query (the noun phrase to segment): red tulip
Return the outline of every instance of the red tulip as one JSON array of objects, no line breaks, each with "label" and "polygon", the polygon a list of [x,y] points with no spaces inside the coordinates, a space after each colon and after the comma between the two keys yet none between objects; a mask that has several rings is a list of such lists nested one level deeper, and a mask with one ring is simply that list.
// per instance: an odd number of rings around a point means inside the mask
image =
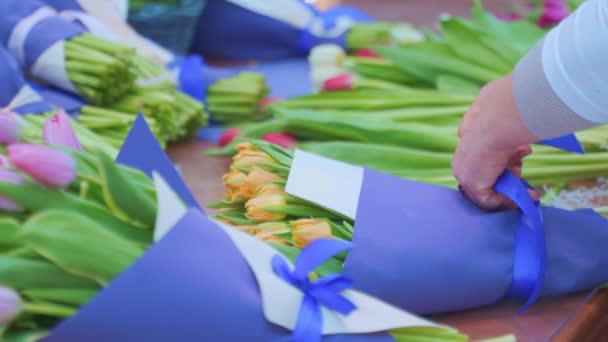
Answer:
[{"label": "red tulip", "polygon": [[297,143],[297,139],[294,137],[286,133],[276,132],[278,133],[269,133],[263,136],[262,140],[266,141],[284,148],[290,149],[294,147]]},{"label": "red tulip", "polygon": [[326,80],[323,84],[323,90],[328,91],[333,91],[350,90],[353,88],[355,77],[351,74],[347,73],[343,73],[336,76],[330,78]]},{"label": "red tulip", "polygon": [[237,128],[232,128],[234,129],[228,129],[223,132],[220,137],[218,143],[221,147],[227,146],[229,144],[238,136],[241,135],[241,131]]},{"label": "red tulip", "polygon": [[375,58],[379,58],[380,56],[374,51],[370,49],[359,49],[356,54],[358,57]]}]

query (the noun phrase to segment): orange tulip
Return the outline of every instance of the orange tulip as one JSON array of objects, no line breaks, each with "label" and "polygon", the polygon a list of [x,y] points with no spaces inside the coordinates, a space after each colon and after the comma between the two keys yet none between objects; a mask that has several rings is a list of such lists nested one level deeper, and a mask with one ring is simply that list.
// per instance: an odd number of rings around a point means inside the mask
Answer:
[{"label": "orange tulip", "polygon": [[272,207],[278,207],[285,206],[286,202],[284,196],[277,194],[259,194],[248,200],[245,206],[246,210],[246,216],[248,219],[260,222],[275,221],[281,221],[287,216],[282,213],[276,213],[267,211],[263,208]]},{"label": "orange tulip", "polygon": [[300,248],[304,248],[314,241],[320,239],[329,238],[333,238],[331,227],[328,222],[315,219],[302,219],[291,222],[292,230],[292,240],[294,245]]}]

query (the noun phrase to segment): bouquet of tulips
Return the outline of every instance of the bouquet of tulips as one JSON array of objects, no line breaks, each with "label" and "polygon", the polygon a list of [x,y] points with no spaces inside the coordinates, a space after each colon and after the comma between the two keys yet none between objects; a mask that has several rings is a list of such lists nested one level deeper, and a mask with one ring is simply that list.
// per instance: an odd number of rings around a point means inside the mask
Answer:
[{"label": "bouquet of tulips", "polygon": [[0,335],[7,341],[40,339],[59,321],[74,314],[78,309],[122,271],[134,262],[153,241],[153,230],[156,218],[156,194],[152,181],[139,171],[119,165],[109,156],[98,150],[84,152],[64,113],[60,113],[44,122],[44,142],[38,144],[21,142],[18,122],[0,114],[0,119],[7,120],[0,127],[0,139],[5,152],[0,155],[0,254],[0,285],[11,288],[19,293],[19,297],[5,289],[0,289]]},{"label": "bouquet of tulips", "polygon": [[[199,251],[208,257],[225,257],[239,251],[224,244],[232,234],[223,235],[222,230],[195,210],[191,210],[173,226],[175,230],[147,251],[158,231],[157,211],[164,202],[157,195],[149,179],[137,171],[117,164],[104,154],[83,152],[70,125],[63,126],[49,119],[45,124],[45,144],[24,144],[14,140],[19,138],[14,126],[3,125],[0,130],[8,145],[0,169],[0,293],[0,335],[6,342],[44,339],[59,341],[86,338],[149,336],[146,331],[122,329],[114,318],[102,314],[121,314],[123,308],[107,303],[120,303],[111,298],[119,293],[130,293],[130,309],[147,310],[138,289],[141,282],[131,282],[142,271],[155,278],[162,273],[161,282],[175,283],[176,275],[161,270],[168,266],[174,269],[178,261],[195,260],[200,268]],[[402,329],[384,329],[375,327],[373,331],[391,330],[387,333],[397,342],[431,338],[436,341],[467,341],[467,337],[450,328],[438,326],[380,303],[367,299],[364,303],[390,310],[388,317],[399,317]],[[155,336],[225,336],[225,326],[234,331],[231,324],[209,326],[202,331],[198,317],[196,321],[180,320],[177,326],[187,330],[181,332],[154,324]],[[192,304],[191,296],[204,299],[217,298],[218,293],[240,296],[247,282],[224,283],[210,282],[203,291],[177,296]],[[263,314],[247,304],[235,312],[224,323],[249,321]],[[269,329],[265,320],[255,324],[257,336],[289,335],[289,330]],[[260,154],[242,155],[241,169],[258,159],[272,161]],[[193,284],[209,275],[205,269],[188,273],[188,282]],[[211,251],[204,245],[210,241],[204,237],[224,236],[212,244],[224,246],[221,250]],[[175,295],[167,295],[170,287],[163,286],[164,295],[154,297],[160,301],[175,301]],[[100,330],[80,330],[92,316]],[[185,247],[183,242],[193,240],[204,248]],[[235,272],[238,277],[245,276],[252,282],[251,271]],[[334,269],[322,266],[313,273],[322,274]],[[261,246],[248,245],[263,254],[269,255]],[[284,286],[293,295],[292,285],[284,284],[279,292],[285,293]],[[153,263],[157,272],[147,273],[146,268]],[[310,229],[311,223],[301,221],[303,229]],[[293,256],[293,249],[284,249],[284,254]],[[253,214],[260,220],[265,220],[263,213]],[[234,275],[233,270],[216,276]],[[177,253],[175,248],[188,250],[183,254]],[[514,341],[511,336],[496,341]],[[148,322],[155,320],[152,316],[143,319]],[[266,278],[262,277],[257,280],[263,284]],[[174,303],[174,309],[183,304]],[[87,302],[86,309],[79,310]]]},{"label": "bouquet of tulips", "polygon": [[134,75],[132,71],[132,59],[135,54],[135,49],[92,35],[79,26],[61,19],[54,10],[35,0],[2,1],[0,9],[5,13],[11,13],[11,16],[4,16],[0,23],[4,33],[3,40],[9,44],[11,52],[31,75],[61,89],[77,94],[96,104],[108,104],[123,96],[134,85]]}]

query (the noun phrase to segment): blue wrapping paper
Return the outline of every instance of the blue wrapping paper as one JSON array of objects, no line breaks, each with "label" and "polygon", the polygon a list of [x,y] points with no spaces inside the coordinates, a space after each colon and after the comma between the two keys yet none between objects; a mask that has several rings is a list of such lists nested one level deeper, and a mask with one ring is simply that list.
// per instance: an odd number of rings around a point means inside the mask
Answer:
[{"label": "blue wrapping paper", "polygon": [[[356,288],[404,309],[420,314],[427,314],[463,310],[495,303],[509,294],[512,286],[516,245],[516,227],[518,223],[518,211],[487,212],[478,208],[457,191],[438,186],[405,180],[370,170],[365,170],[357,212],[353,242],[355,246],[345,262],[344,274],[352,278]],[[556,296],[593,288],[608,281],[608,255],[604,247],[608,241],[608,224],[604,218],[590,209],[572,211],[543,207],[542,212],[546,241],[547,263],[541,296]]]},{"label": "blue wrapping paper", "polygon": [[[291,332],[265,320],[258,285],[246,261],[226,234],[199,211],[191,209],[164,239],[150,248],[145,255],[101,292],[77,314],[59,325],[44,342],[86,341],[90,342],[125,341],[288,341]],[[394,341],[387,334],[370,334],[366,335],[335,335],[322,339],[329,342],[348,341]]]},{"label": "blue wrapping paper", "polygon": [[[284,0],[289,3],[297,3],[297,6],[289,7],[295,12],[282,15],[299,18],[310,16],[311,20],[303,24],[291,22],[257,12],[241,6],[234,1],[224,0],[209,0],[201,15],[192,45],[191,52],[201,54],[208,58],[232,59],[239,60],[257,59],[262,60],[281,59],[306,55],[313,46],[324,43],[334,43],[345,47],[345,37],[348,27],[342,24],[346,21],[367,21],[371,19],[362,12],[352,7],[346,6],[339,6],[327,12],[321,13],[300,0]],[[262,6],[269,7],[276,6],[270,3]]]},{"label": "blue wrapping paper", "polygon": [[84,11],[83,9],[78,2],[79,1],[73,0],[40,0],[47,5],[52,7],[58,11],[74,10],[77,11]]},{"label": "blue wrapping paper", "polygon": [[[78,26],[69,23],[56,16],[49,16],[36,23],[26,37],[23,48],[23,63],[26,68],[32,67],[42,53],[58,41],[64,40],[83,33],[85,31]],[[0,40],[4,46],[7,46],[12,32],[16,25],[21,21],[31,15],[46,5],[34,0],[4,0],[0,2],[0,12],[6,14],[0,17]]]},{"label": "blue wrapping paper", "polygon": [[[16,60],[10,55],[6,49],[0,46],[0,83],[2,86],[0,89],[0,108],[4,108],[11,105],[13,100],[23,88],[28,86],[21,72]],[[24,104],[20,104],[9,109],[14,112],[22,114],[33,113],[39,113],[49,111],[52,109],[46,102],[42,99]]]}]

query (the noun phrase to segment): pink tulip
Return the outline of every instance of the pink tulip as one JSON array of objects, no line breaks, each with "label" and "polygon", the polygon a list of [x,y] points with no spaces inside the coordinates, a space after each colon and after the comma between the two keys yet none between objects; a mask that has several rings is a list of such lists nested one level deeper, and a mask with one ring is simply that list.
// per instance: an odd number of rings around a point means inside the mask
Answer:
[{"label": "pink tulip", "polygon": [[[3,182],[17,184],[24,184],[24,180],[17,174],[7,169],[0,169],[0,182]],[[0,209],[7,211],[15,212],[19,212],[23,210],[23,208],[11,200],[7,198],[0,196]]]},{"label": "pink tulip", "polygon": [[261,110],[263,110],[271,104],[281,100],[280,98],[270,97],[268,97],[264,99],[258,104],[258,108]]},{"label": "pink tulip", "polygon": [[241,131],[237,128],[232,128],[234,129],[228,129],[224,131],[221,135],[219,139],[218,144],[222,147],[226,146],[232,142],[237,136],[241,135]]},{"label": "pink tulip", "polygon": [[333,91],[350,90],[353,88],[355,77],[351,74],[347,73],[343,73],[336,76],[330,78],[324,81],[323,86],[323,90],[328,91]]},{"label": "pink tulip", "polygon": [[8,159],[3,155],[0,154],[0,169],[5,168],[6,168],[10,167],[10,163]]},{"label": "pink tulip", "polygon": [[543,5],[543,9],[541,14],[537,21],[537,25],[544,28],[552,26],[557,24],[563,20],[569,15],[569,11],[567,2],[563,0],[544,0]]},{"label": "pink tulip", "polygon": [[12,290],[8,289],[9,288],[0,287],[0,325],[9,322],[17,316],[21,309],[21,300],[18,294]]},{"label": "pink tulip", "polygon": [[2,112],[0,112],[0,144],[4,145],[14,143],[19,139],[20,135],[20,125],[16,118],[13,114]]},{"label": "pink tulip", "polygon": [[297,143],[297,139],[294,137],[286,133],[276,132],[278,133],[269,133],[263,136],[262,140],[266,141],[284,148],[290,149],[294,147]]},{"label": "pink tulip", "polygon": [[360,57],[371,58],[379,58],[380,56],[374,51],[370,49],[361,49],[356,52],[356,56]]},{"label": "pink tulip", "polygon": [[7,147],[9,160],[13,165],[39,183],[51,188],[62,188],[68,186],[76,177],[76,168],[74,159],[68,153],[45,146],[30,144],[12,144]]},{"label": "pink tulip", "polygon": [[72,148],[78,151],[82,151],[82,147],[71,125],[70,120],[66,113],[64,111],[60,111],[51,118],[46,120],[43,129],[43,136],[44,140],[47,144],[63,146]]}]

